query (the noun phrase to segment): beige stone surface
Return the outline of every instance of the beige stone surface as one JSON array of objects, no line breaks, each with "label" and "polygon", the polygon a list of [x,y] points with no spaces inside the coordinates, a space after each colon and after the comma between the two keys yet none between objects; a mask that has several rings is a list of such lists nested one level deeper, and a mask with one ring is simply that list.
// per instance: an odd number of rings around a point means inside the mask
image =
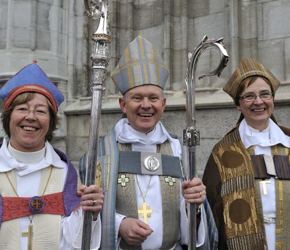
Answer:
[{"label": "beige stone surface", "polygon": [[[154,43],[170,71],[170,76],[166,86],[167,108],[162,120],[168,130],[181,137],[185,124],[185,85],[184,81],[188,62],[188,52],[192,52],[204,36],[218,38],[223,37],[230,59],[227,67],[220,77],[205,78],[196,82],[196,103],[197,127],[201,133],[201,144],[197,150],[197,167],[201,173],[213,145],[233,126],[239,115],[230,98],[222,91],[222,87],[235,69],[241,59],[245,57],[255,58],[269,68],[283,83],[276,96],[275,115],[280,123],[289,127],[290,81],[290,14],[290,2],[282,0],[155,0],[123,1],[109,0],[109,29],[112,40],[110,47],[111,55],[104,92],[100,130],[101,137],[122,117],[118,103],[119,93],[109,77],[110,73],[115,67],[127,46],[139,33]],[[87,149],[87,141],[89,134],[91,95],[89,83],[91,78],[91,65],[90,58],[93,42],[91,38],[97,27],[99,21],[94,21],[86,16],[83,1],[75,0],[50,0],[44,1],[0,0],[0,87],[21,68],[35,59],[53,81],[64,92],[65,100],[59,111],[62,121],[60,128],[56,131],[54,145],[67,153],[75,164]],[[219,63],[219,54],[213,50],[207,50],[200,58],[197,68],[196,75],[213,70]],[[0,138],[5,135],[0,125]],[[0,101],[0,111],[4,107]]]}]

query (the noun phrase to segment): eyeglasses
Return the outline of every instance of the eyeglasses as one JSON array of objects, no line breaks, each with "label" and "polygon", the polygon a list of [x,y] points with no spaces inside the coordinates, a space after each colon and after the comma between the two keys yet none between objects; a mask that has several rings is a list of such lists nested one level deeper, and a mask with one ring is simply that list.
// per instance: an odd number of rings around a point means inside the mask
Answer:
[{"label": "eyeglasses", "polygon": [[46,117],[49,113],[49,112],[46,108],[42,107],[38,108],[34,110],[29,110],[28,108],[20,107],[16,107],[14,111],[18,113],[19,114],[26,116],[29,115],[30,112],[34,112],[32,113],[37,117]]},{"label": "eyeglasses", "polygon": [[267,92],[263,92],[257,95],[253,93],[247,93],[242,96],[240,96],[240,99],[244,100],[248,102],[254,102],[258,96],[261,100],[269,100],[273,97],[273,93],[269,92],[271,91],[265,91]]}]

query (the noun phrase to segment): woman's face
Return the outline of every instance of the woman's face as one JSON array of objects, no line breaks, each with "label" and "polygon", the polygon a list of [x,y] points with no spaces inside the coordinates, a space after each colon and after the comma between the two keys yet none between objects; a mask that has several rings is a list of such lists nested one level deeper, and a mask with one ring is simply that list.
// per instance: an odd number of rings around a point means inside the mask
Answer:
[{"label": "woman's face", "polygon": [[[237,108],[241,110],[246,120],[248,125],[260,131],[266,129],[269,123],[269,119],[273,111],[274,107],[274,102],[271,89],[270,85],[262,78],[259,77],[249,86],[246,85],[246,87],[240,96],[245,97],[249,95],[253,95],[257,97],[252,101],[248,101],[245,99],[240,99],[239,104],[241,105]],[[271,92],[271,95],[268,100],[264,99],[257,95],[266,94]]]},{"label": "woman's face", "polygon": [[34,98],[32,100],[22,104],[16,105],[11,114],[10,123],[10,140],[11,146],[15,149],[19,151],[28,152],[32,152],[40,150],[44,147],[45,141],[45,137],[49,129],[50,119],[48,101],[46,97],[40,94],[36,93]]}]

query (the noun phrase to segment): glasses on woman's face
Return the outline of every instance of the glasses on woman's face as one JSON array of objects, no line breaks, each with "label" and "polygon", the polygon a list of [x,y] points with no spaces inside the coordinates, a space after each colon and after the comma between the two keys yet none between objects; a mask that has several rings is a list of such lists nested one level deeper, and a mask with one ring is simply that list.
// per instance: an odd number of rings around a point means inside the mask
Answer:
[{"label": "glasses on woman's face", "polygon": [[273,95],[272,92],[268,91],[265,91],[261,92],[261,93],[257,95],[254,93],[247,93],[242,96],[240,96],[240,100],[241,99],[248,102],[254,102],[258,96],[261,100],[268,100],[272,99]]},{"label": "glasses on woman's face", "polygon": [[32,110],[29,109],[25,107],[21,106],[16,106],[14,110],[15,112],[24,116],[30,115],[29,114],[31,111],[36,117],[40,117],[39,118],[48,116],[49,112],[47,108],[45,107],[37,107],[36,109]]}]

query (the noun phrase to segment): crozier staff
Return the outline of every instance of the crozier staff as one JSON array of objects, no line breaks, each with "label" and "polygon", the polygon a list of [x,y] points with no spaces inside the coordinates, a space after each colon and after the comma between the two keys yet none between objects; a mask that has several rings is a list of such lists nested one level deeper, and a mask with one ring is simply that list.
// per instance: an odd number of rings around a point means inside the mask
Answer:
[{"label": "crozier staff", "polygon": [[7,135],[1,144],[0,155],[0,249],[7,249],[36,250],[48,249],[53,250],[72,250],[80,248],[80,239],[82,219],[82,210],[93,211],[96,220],[93,224],[93,236],[92,249],[97,249],[100,244],[100,222],[97,218],[102,206],[104,196],[101,189],[95,186],[86,187],[82,186],[77,194],[78,175],[75,169],[65,154],[58,150],[53,148],[49,142],[53,136],[53,132],[57,127],[59,120],[57,115],[58,107],[64,99],[62,94],[35,62],[23,68],[6,83],[0,91],[0,96],[4,102],[4,110],[2,114],[3,127]]},{"label": "crozier staff", "polygon": [[[160,121],[166,105],[166,100],[163,91],[168,75],[168,71],[163,60],[153,45],[145,37],[138,36],[128,46],[111,76],[123,96],[119,100],[120,108],[127,117],[120,120],[105,137],[100,140],[98,149],[100,165],[98,167],[102,174],[102,184],[105,194],[105,199],[102,214],[102,249],[182,249],[182,245],[186,245],[188,241],[187,218],[185,207],[186,202],[195,203],[201,207],[201,215],[197,214],[201,221],[198,227],[198,235],[197,246],[203,249],[213,250],[208,243],[208,236],[215,239],[214,227],[209,229],[213,232],[207,235],[207,227],[210,217],[206,217],[204,204],[206,193],[205,187],[199,178],[195,178],[189,181],[183,181],[180,165],[180,159],[182,155],[182,150],[179,140],[170,134]],[[80,162],[80,176],[84,176],[86,156]]]},{"label": "crozier staff", "polygon": [[240,119],[235,127],[225,135],[223,139],[214,147],[205,169],[203,181],[207,187],[207,196],[213,212],[219,233],[219,250],[240,250],[249,249],[262,250],[289,249],[290,243],[289,233],[290,227],[288,212],[290,208],[289,185],[290,176],[289,165],[290,130],[278,125],[273,115],[275,94],[280,84],[279,80],[267,69],[254,59],[243,59],[223,89],[232,97],[237,108],[241,113]]}]

